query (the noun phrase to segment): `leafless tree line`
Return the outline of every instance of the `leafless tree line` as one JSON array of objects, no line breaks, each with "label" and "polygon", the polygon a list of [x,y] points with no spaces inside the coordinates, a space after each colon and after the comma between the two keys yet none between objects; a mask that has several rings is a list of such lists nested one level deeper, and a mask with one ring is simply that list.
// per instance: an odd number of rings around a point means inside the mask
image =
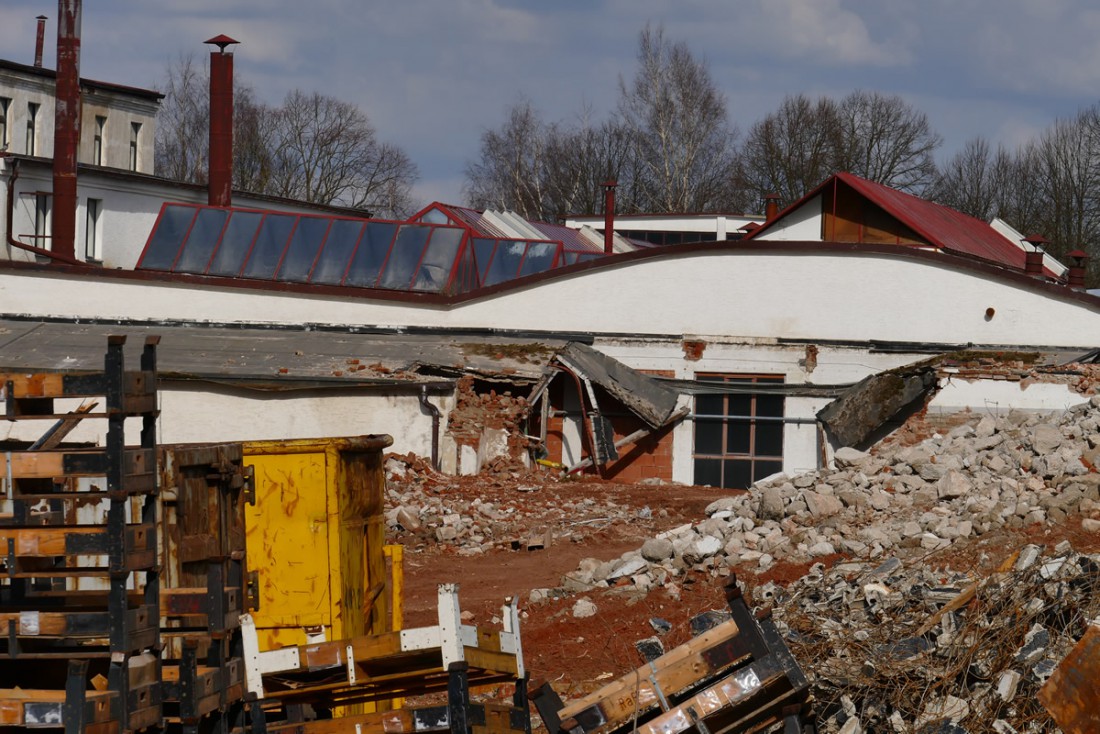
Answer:
[{"label": "leafless tree line", "polygon": [[620,81],[618,106],[606,121],[595,122],[587,109],[575,121],[547,122],[527,99],[512,105],[502,126],[483,133],[479,155],[466,167],[467,195],[472,206],[512,209],[530,218],[555,221],[569,214],[600,214],[603,208],[602,182],[618,180],[617,209],[624,213],[659,213],[760,211],[764,195],[777,192],[784,204],[793,203],[835,172],[844,171],[943,203],[987,222],[997,216],[1022,232],[1043,234],[1057,258],[1078,247],[1100,258],[1100,102],[1070,119],[1057,121],[1034,140],[1015,151],[993,146],[982,137],[972,140],[939,166],[934,158],[943,141],[924,114],[897,95],[858,90],[840,99],[792,94],[740,136],[705,62],[693,56],[686,44],[669,41],[660,27],[647,27],[640,33],[635,77]]},{"label": "leafless tree line", "polygon": [[[257,100],[252,89],[237,80],[234,92],[234,159],[233,184],[235,189],[317,203],[370,210],[375,216],[401,218],[413,212],[411,187],[417,178],[417,167],[400,148],[380,141],[366,114],[353,104],[323,94],[291,90],[280,106],[269,106]],[[176,180],[205,183],[207,178],[209,108],[208,71],[192,57],[183,57],[169,67],[163,89],[165,95],[158,117],[155,166],[158,174]]]}]

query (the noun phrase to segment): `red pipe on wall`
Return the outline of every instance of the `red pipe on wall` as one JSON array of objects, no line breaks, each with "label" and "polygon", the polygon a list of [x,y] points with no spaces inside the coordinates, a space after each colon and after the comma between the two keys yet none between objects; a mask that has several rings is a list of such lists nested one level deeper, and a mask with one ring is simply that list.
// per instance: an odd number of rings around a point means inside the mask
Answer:
[{"label": "red pipe on wall", "polygon": [[226,47],[239,43],[223,34],[204,42],[219,47],[210,54],[210,111],[209,144],[208,201],[210,206],[231,207],[232,168],[233,160],[233,54],[226,51]]},{"label": "red pipe on wall", "polygon": [[75,259],[77,187],[77,149],[79,138],[81,109],[80,86],[80,71],[81,0],[59,0],[55,105],[55,125],[53,159],[53,205],[51,250],[66,259]]},{"label": "red pipe on wall", "polygon": [[610,179],[604,183],[605,190],[604,223],[604,250],[605,254],[613,254],[615,211],[615,190],[617,186],[617,181]]}]

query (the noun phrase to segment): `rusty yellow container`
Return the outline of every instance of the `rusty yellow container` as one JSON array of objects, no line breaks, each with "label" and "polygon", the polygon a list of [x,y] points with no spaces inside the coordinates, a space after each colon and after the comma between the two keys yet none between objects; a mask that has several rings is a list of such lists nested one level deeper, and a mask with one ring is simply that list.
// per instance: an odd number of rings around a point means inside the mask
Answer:
[{"label": "rusty yellow container", "polygon": [[245,520],[248,570],[255,573],[259,609],[253,613],[261,650],[307,643],[307,634],[322,633],[330,641],[366,634],[378,634],[394,628],[393,600],[386,568],[383,507],[384,495],[383,450],[393,443],[389,435],[371,435],[358,437],[244,442],[243,463],[254,468],[256,503],[246,508]]}]

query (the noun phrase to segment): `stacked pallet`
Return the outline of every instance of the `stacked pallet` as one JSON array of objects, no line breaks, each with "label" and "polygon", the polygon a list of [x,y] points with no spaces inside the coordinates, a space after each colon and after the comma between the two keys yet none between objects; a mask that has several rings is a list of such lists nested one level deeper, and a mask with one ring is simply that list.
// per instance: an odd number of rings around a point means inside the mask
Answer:
[{"label": "stacked pallet", "polygon": [[[6,452],[4,472],[4,512],[0,517],[0,623],[5,633],[0,644],[0,725],[32,728],[62,727],[68,732],[129,732],[162,725],[159,613],[160,578],[157,557],[156,397],[156,338],[146,339],[138,371],[124,369],[124,337],[111,337],[102,372],[83,373],[0,374],[0,393],[8,421],[55,421],[31,448]],[[89,448],[57,449],[63,436],[79,421],[106,421],[105,445]],[[56,403],[92,398],[70,414],[57,411]],[[139,436],[138,445],[126,446],[127,423]]]},{"label": "stacked pallet", "polygon": [[162,635],[164,642],[163,689],[165,708],[165,729],[189,734],[201,730],[226,732],[243,728],[245,721],[243,648],[240,619],[253,605],[245,570],[245,541],[244,504],[255,499],[251,473],[244,465],[241,444],[223,444],[206,446],[162,447],[160,454],[163,559],[165,588],[161,592]]}]

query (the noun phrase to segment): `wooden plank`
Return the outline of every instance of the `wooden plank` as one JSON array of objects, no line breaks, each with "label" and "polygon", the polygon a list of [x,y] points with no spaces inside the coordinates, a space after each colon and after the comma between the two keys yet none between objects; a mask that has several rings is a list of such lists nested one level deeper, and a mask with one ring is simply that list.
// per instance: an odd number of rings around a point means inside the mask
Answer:
[{"label": "wooden plank", "polygon": [[574,718],[591,709],[599,709],[592,713],[608,722],[622,722],[659,703],[658,688],[667,697],[747,657],[747,653],[732,657],[728,656],[717,666],[709,653],[734,640],[740,631],[735,621],[729,620],[659,657],[649,665],[643,666],[596,691],[566,705],[558,714],[562,720]]},{"label": "wooden plank", "polygon": [[[104,526],[54,526],[50,527],[16,528],[0,527],[0,554],[5,554],[10,540],[14,542],[14,552],[17,557],[52,557],[70,555],[99,555],[107,552],[108,529]],[[125,531],[127,552],[154,550],[149,547],[154,529],[153,524],[127,525]]]},{"label": "wooden plank", "polygon": [[471,668],[495,672],[501,672],[515,675],[518,671],[518,665],[515,655],[476,648],[464,647],[464,656]]},{"label": "wooden plank", "polygon": [[636,731],[640,734],[673,734],[693,728],[696,721],[703,720],[723,710],[746,702],[783,676],[783,670],[774,658],[769,657],[737,670],[716,683],[649,721],[637,726]]},{"label": "wooden plank", "polygon": [[32,397],[38,398],[45,397],[65,397],[64,388],[64,376],[71,373],[0,373],[0,388],[6,389],[5,387],[8,383],[12,383],[12,396],[4,395],[5,398],[10,397],[17,399]]}]

